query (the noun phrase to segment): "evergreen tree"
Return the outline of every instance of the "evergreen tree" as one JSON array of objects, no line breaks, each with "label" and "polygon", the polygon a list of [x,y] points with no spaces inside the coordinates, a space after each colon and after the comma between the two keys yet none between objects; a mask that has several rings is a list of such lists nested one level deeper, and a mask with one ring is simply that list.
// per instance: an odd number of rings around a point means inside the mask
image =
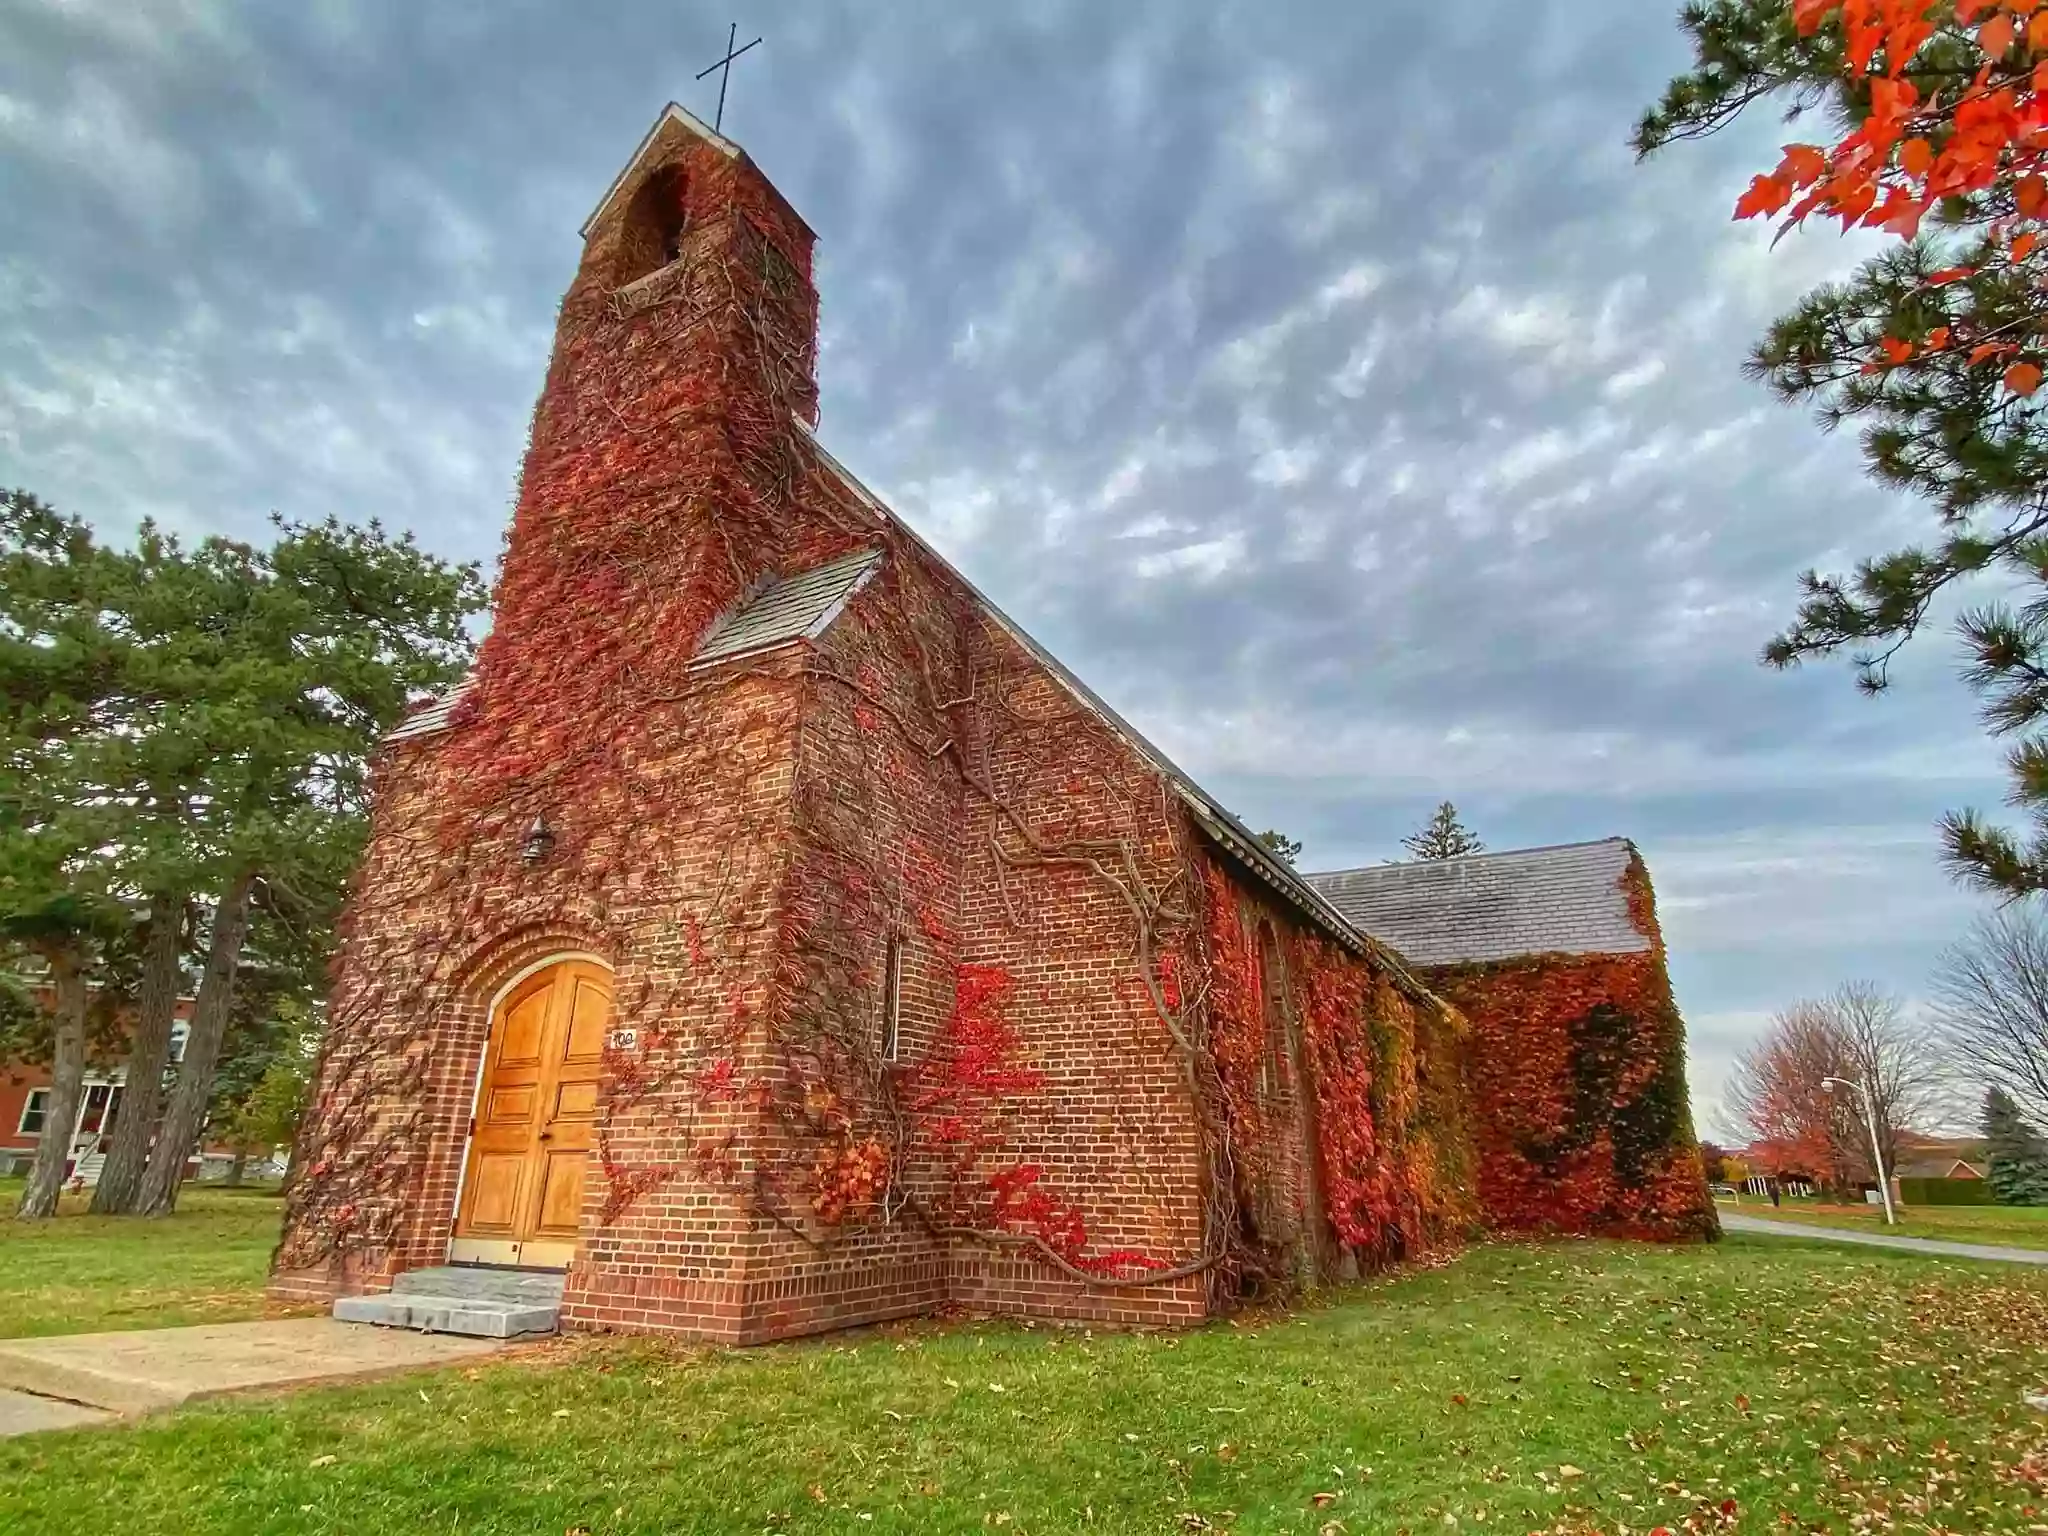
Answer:
[{"label": "evergreen tree", "polygon": [[196,617],[219,628],[236,659],[193,716],[194,732],[212,747],[193,830],[213,873],[206,956],[184,1056],[167,1099],[133,1208],[147,1215],[174,1210],[185,1164],[198,1145],[214,1095],[216,1069],[235,1007],[245,943],[260,912],[303,929],[321,943],[367,832],[369,762],[379,740],[420,692],[443,692],[458,680],[472,656],[465,621],[483,606],[484,589],[473,565],[451,566],[421,551],[408,535],[393,540],[376,523],[355,528],[332,519],[312,525],[279,523],[281,537],[267,552],[210,539],[193,554],[214,609]]},{"label": "evergreen tree", "polygon": [[0,939],[34,968],[26,990],[47,992],[47,1003],[30,1016],[46,1028],[52,1078],[31,1172],[17,1211],[25,1219],[55,1215],[83,1087],[91,1020],[91,986],[106,944],[117,937],[126,917],[100,854],[120,834],[125,808],[107,794],[95,738],[113,712],[127,650],[126,639],[108,619],[102,595],[120,580],[119,560],[97,544],[88,529],[21,494],[0,495],[0,761]]},{"label": "evergreen tree", "polygon": [[2015,1206],[2048,1205],[2048,1140],[2026,1123],[2010,1095],[1995,1087],[1987,1093],[1983,1114],[1982,1130],[1988,1145],[1988,1181],[1998,1203]]},{"label": "evergreen tree", "polygon": [[[116,1127],[99,1210],[168,1212],[215,1095],[215,1072],[233,1019],[251,923],[296,927],[300,943],[320,952],[344,882],[363,842],[370,753],[415,696],[451,686],[470,659],[466,620],[482,606],[483,588],[474,566],[450,566],[374,525],[284,524],[268,549],[212,537],[189,549],[146,524],[133,551],[102,548],[78,521],[61,519],[23,492],[0,497],[0,804],[22,826],[35,808],[49,898],[93,902],[94,933],[113,928],[141,958],[130,1095]],[[158,1114],[158,1091],[183,959],[194,945],[205,957],[185,1054]],[[34,927],[33,850],[0,846],[0,871],[19,864],[22,899],[0,906],[0,919]],[[54,977],[83,976],[97,960],[90,945],[43,959]],[[68,990],[54,1057],[67,1066],[76,1054]]]},{"label": "evergreen tree", "polygon": [[1867,692],[1887,686],[1887,664],[1949,592],[1982,574],[2002,598],[1964,611],[1958,623],[1988,730],[2012,738],[2009,798],[2033,823],[2019,835],[1967,809],[1944,818],[1945,857],[1960,879],[2008,897],[2048,889],[2048,493],[2048,420],[2039,391],[2048,345],[2048,147],[2032,127],[2048,100],[2048,28],[2026,21],[2032,6],[1910,0],[1690,0],[1680,15],[1695,52],[1695,68],[1674,80],[1633,136],[1639,155],[1718,131],[1756,104],[1787,107],[1794,137],[1816,117],[1815,143],[1788,144],[1777,170],[1757,177],[1735,214],[1780,220],[1781,232],[1812,218],[1889,231],[1902,238],[1847,278],[1812,290],[1755,348],[1748,369],[1787,402],[1816,407],[1825,426],[1859,423],[1867,472],[1881,484],[1922,497],[1934,516],[1930,539],[1867,559],[1848,574],[1806,573],[1793,623],[1763,651],[1775,668],[1848,653]]},{"label": "evergreen tree", "polygon": [[1427,823],[1418,831],[1402,839],[1402,846],[1415,858],[1421,860],[1439,860],[1483,852],[1486,845],[1461,824],[1454,803],[1447,800],[1440,804]]},{"label": "evergreen tree", "polygon": [[1257,841],[1287,864],[1294,865],[1304,845],[1280,831],[1269,829],[1256,835]]}]

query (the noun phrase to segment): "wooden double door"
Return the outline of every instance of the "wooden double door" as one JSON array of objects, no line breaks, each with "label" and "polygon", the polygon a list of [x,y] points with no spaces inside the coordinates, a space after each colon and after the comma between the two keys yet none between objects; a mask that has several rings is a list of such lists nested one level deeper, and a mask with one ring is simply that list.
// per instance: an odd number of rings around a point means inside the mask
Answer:
[{"label": "wooden double door", "polygon": [[567,959],[540,971],[516,985],[495,1010],[477,1101],[450,1260],[565,1268],[575,1252],[586,1165],[592,1146],[604,1048],[612,1004],[612,977],[602,966]]}]

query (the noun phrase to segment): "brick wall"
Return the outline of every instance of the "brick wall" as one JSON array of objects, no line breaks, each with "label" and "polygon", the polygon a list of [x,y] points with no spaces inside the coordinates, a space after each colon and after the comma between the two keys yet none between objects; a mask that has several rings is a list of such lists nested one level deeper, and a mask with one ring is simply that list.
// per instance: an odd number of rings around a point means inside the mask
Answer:
[{"label": "brick wall", "polygon": [[1481,1196],[1489,1224],[1502,1230],[1595,1234],[1663,1240],[1713,1238],[1720,1230],[1692,1125],[1686,1080],[1684,1026],[1673,999],[1647,871],[1632,849],[1620,879],[1633,929],[1649,947],[1621,954],[1553,954],[1431,969],[1430,982],[1469,1016],[1475,1032],[1472,1067]]},{"label": "brick wall", "polygon": [[[592,954],[614,970],[614,1023],[634,1040],[608,1047],[565,1321],[749,1343],[960,1303],[981,1310],[1130,1324],[1186,1323],[1255,1290],[1380,1262],[1453,1239],[1471,1213],[1461,1026],[1386,955],[1340,944],[1196,830],[1176,784],[815,447],[810,233],[746,160],[669,123],[591,227],[536,414],[489,642],[447,730],[394,745],[378,769],[371,839],[344,924],[328,1027],[272,1286],[296,1297],[376,1288],[447,1250],[493,998],[527,967],[568,952]],[[882,553],[878,573],[822,637],[698,670],[690,664],[708,624],[764,581],[863,547]],[[894,953],[898,1060],[883,1059]],[[522,856],[537,819],[554,839],[540,859]]]}]

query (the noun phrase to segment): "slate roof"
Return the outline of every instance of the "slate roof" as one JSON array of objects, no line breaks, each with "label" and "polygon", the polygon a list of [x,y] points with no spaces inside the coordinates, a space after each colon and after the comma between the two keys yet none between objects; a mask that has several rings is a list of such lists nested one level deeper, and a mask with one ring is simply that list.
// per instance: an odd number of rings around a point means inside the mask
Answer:
[{"label": "slate roof", "polygon": [[816,639],[879,566],[881,551],[867,548],[804,572],[774,580],[711,626],[691,663],[692,670],[805,638]]},{"label": "slate roof", "polygon": [[[693,670],[822,634],[881,564],[880,550],[860,550],[802,573],[770,581],[712,625],[689,667]],[[473,684],[468,678],[447,694],[420,707],[384,736],[385,743],[398,743],[435,734],[447,728],[454,710]]]},{"label": "slate roof", "polygon": [[472,681],[466,678],[444,695],[428,701],[416,709],[385,735],[383,740],[388,743],[399,742],[434,734],[448,727],[454,710],[469,690]]},{"label": "slate roof", "polygon": [[1652,941],[1633,926],[1621,882],[1633,849],[1627,839],[1616,839],[1313,874],[1306,877],[1354,926],[1395,948],[1411,962],[1424,966],[1490,961],[1540,953],[1611,954],[1649,950]]}]

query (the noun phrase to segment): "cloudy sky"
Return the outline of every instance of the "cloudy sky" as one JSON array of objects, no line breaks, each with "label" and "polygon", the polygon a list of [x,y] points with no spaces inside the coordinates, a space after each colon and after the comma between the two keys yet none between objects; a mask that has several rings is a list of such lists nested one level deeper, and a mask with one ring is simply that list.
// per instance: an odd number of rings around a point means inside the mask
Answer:
[{"label": "cloudy sky", "polygon": [[[1839,668],[1781,677],[1754,664],[1806,565],[1833,567],[1917,533],[1926,515],[1862,482],[1854,451],[1739,376],[1744,347],[1773,314],[1860,249],[1821,231],[1779,247],[1727,211],[1783,135],[1769,119],[1637,167],[1624,142],[1635,115],[1686,59],[1671,0],[1513,0],[1429,8],[1327,3],[728,4],[758,48],[736,67],[726,125],[821,234],[823,441],[1247,820],[1303,838],[1310,869],[1379,861],[1444,797],[1496,848],[1626,834],[1642,845],[1659,888],[1706,1130],[1729,1056],[1776,1006],[1855,976],[1918,994],[1934,954],[1978,909],[1937,871],[1932,820],[1951,805],[1996,805],[2000,781],[1940,635],[1921,644],[1889,699],[1862,701]],[[667,99],[710,114],[716,86],[690,77],[723,49],[729,15],[685,0],[307,0],[288,6],[181,0],[0,0],[0,476],[116,531],[151,515],[189,532],[256,532],[268,511],[385,518],[448,555],[494,559],[578,226]]]}]

